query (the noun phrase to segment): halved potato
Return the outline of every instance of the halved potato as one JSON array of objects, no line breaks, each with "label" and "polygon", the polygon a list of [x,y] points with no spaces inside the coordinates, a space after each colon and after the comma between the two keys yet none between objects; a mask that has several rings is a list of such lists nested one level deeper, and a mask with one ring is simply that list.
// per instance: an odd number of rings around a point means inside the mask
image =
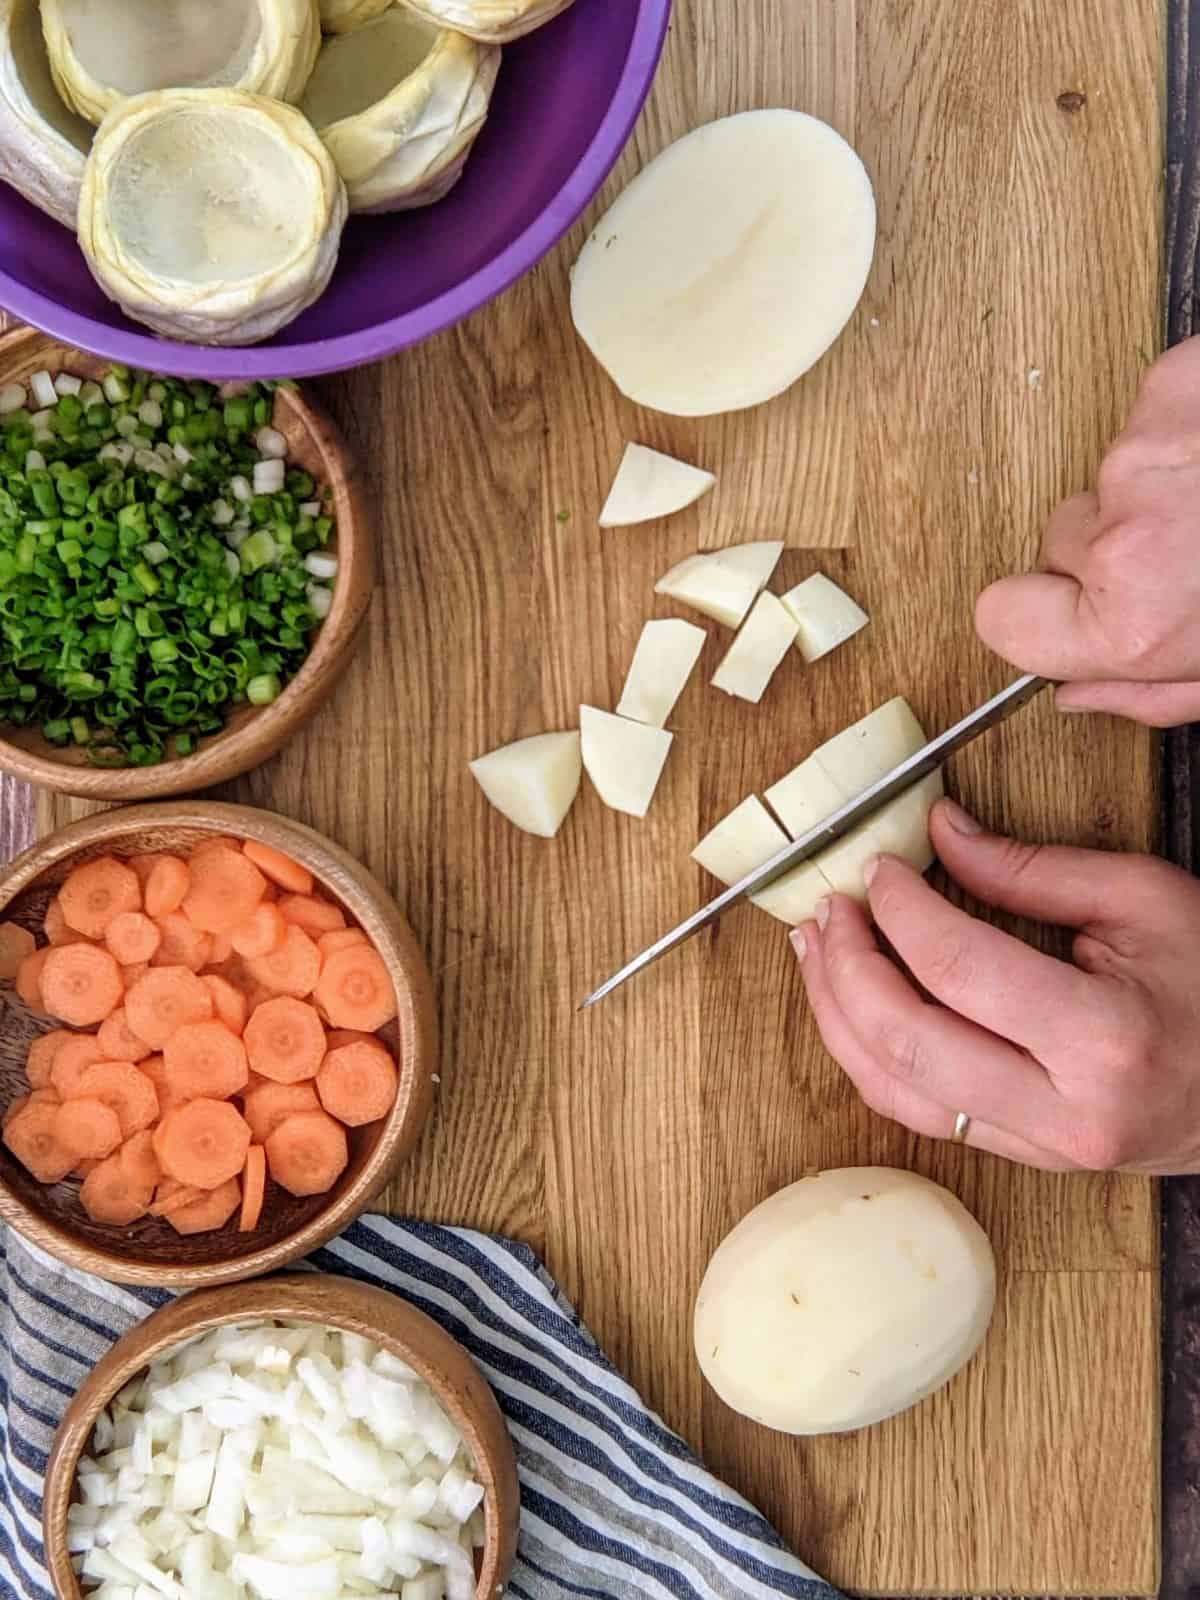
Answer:
[{"label": "halved potato", "polygon": [[502,52],[432,24],[397,5],[352,31],[325,40],[300,106],[325,142],[345,183],[352,212],[399,211],[434,203],[444,197],[460,177],[471,148],[485,122]]},{"label": "halved potato", "polygon": [[788,844],[788,838],[757,797],[752,794],[717,824],[692,851],[692,858],[726,886],[736,883],[770,859]]},{"label": "halved potato", "polygon": [[92,139],[93,128],[64,105],[53,83],[36,0],[0,0],[0,179],[9,183],[32,203],[74,231],[86,155]]},{"label": "halved potato", "polygon": [[540,837],[554,837],[575,800],[581,781],[582,767],[579,732],[551,732],[525,738],[493,751],[469,763],[470,769],[490,803],[518,828]]},{"label": "halved potato", "polygon": [[540,27],[568,8],[573,0],[404,0],[410,9],[439,24],[486,43],[503,44],[513,41]]},{"label": "halved potato", "polygon": [[321,28],[325,33],[336,34],[348,32],[363,25],[384,12],[393,4],[395,0],[319,0]]},{"label": "halved potato", "polygon": [[303,115],[281,102],[226,89],[182,89],[157,92],[121,101],[98,130],[85,170],[79,210],[79,240],[97,282],[129,315],[167,336],[218,345],[245,344],[265,338],[290,321],[322,293],[333,271],[348,207],[344,189],[329,152]]},{"label": "halved potato", "polygon": [[227,87],[287,100],[298,100],[315,61],[321,35],[316,0],[161,0],[41,0],[42,22],[54,80],[66,104],[97,125],[114,106],[127,97],[169,88]]}]

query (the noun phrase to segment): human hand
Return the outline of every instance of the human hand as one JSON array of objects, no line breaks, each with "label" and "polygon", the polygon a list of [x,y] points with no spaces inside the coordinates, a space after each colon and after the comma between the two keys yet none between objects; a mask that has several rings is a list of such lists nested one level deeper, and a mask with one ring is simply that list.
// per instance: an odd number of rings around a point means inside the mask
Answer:
[{"label": "human hand", "polygon": [[942,800],[930,819],[935,848],[951,875],[977,899],[1015,913],[1075,929],[1074,965],[1052,958],[957,909],[906,865],[892,857],[880,857],[868,893],[877,924],[932,1002],[880,951],[862,908],[842,895],[825,902],[825,923],[807,922],[793,936],[809,996],[825,1045],[847,1071],[869,1108],[922,1134],[948,1139],[960,1112],[970,1115],[967,1144],[1049,1170],[1116,1169],[1162,1174],[1200,1171],[1200,882],[1154,858],[1068,848],[1031,846],[986,833],[955,804]]},{"label": "human hand", "polygon": [[1041,549],[1042,572],[1003,579],[982,592],[975,611],[978,633],[993,650],[1021,668],[1063,683],[1057,695],[1061,709],[1109,712],[1161,728],[1200,719],[1200,337],[1174,348],[1148,371],[1127,425],[1100,466],[1096,491],[1069,498],[1050,518]]}]

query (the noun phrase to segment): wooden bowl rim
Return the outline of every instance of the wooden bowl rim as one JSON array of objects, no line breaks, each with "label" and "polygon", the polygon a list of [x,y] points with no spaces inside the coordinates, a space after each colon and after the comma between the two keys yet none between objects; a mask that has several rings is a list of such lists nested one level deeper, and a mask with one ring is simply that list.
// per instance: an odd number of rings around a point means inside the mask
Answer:
[{"label": "wooden bowl rim", "polygon": [[[485,1541],[476,1592],[478,1600],[486,1600],[502,1591],[515,1555],[520,1499],[515,1454],[509,1430],[492,1388],[473,1357],[444,1328],[397,1292],[333,1274],[292,1273],[263,1278],[254,1283],[199,1290],[170,1301],[122,1335],[83,1380],[56,1430],[47,1465],[43,1501],[43,1529],[47,1566],[59,1600],[79,1600],[82,1594],[66,1549],[66,1523],[79,1461],[101,1411],[133,1377],[170,1348],[214,1327],[273,1318],[316,1324],[363,1333],[410,1365],[430,1387],[468,1444],[485,1489]],[[470,1371],[482,1388],[467,1405],[437,1363],[438,1354],[462,1375]],[[380,1326],[385,1321],[406,1323],[417,1332],[416,1347],[391,1327]],[[422,1339],[435,1347],[432,1358],[419,1349]],[[69,1572],[71,1589],[59,1581]]]},{"label": "wooden bowl rim", "polygon": [[[76,767],[26,750],[0,734],[0,767],[23,781],[87,799],[122,801],[161,798],[227,781],[252,769],[270,756],[313,715],[324,697],[310,698],[324,682],[330,687],[353,655],[366,614],[374,581],[373,539],[364,496],[350,450],[336,424],[306,390],[295,387],[276,391],[301,419],[331,468],[329,486],[339,507],[337,533],[339,570],[331,607],[301,667],[277,697],[241,725],[206,737],[196,752],[148,767]],[[39,351],[62,353],[92,369],[114,364],[33,329],[22,326],[0,336],[0,387],[7,381],[9,366],[24,365]]]},{"label": "wooden bowl rim", "polygon": [[234,803],[166,801],[111,809],[75,821],[24,851],[0,877],[0,917],[17,897],[35,885],[45,872],[87,846],[136,836],[151,827],[173,824],[296,849],[326,888],[329,866],[343,871],[353,891],[332,889],[350,908],[384,958],[396,989],[400,1032],[400,1092],[375,1147],[355,1181],[300,1228],[260,1250],[223,1262],[194,1262],[173,1267],[163,1262],[139,1262],[127,1252],[104,1250],[80,1239],[69,1229],[29,1209],[0,1172],[0,1219],[62,1262],[112,1282],[171,1288],[207,1287],[254,1278],[298,1260],[343,1231],[363,1213],[387,1181],[398,1150],[415,1140],[428,1116],[437,1046],[437,1027],[431,975],[409,925],[385,887],[355,858],[314,829],[278,814]]}]

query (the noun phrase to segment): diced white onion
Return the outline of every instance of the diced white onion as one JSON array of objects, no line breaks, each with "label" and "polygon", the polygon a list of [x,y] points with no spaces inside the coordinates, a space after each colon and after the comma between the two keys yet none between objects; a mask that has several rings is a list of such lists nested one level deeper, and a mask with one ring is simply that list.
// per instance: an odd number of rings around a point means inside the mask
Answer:
[{"label": "diced white onion", "polygon": [[54,413],[49,410],[41,410],[32,414],[31,421],[35,439],[39,442],[45,442],[53,439],[54,433],[52,422]]},{"label": "diced white onion", "polygon": [[160,564],[170,558],[170,552],[167,546],[159,541],[151,541],[142,548],[142,554],[145,560],[152,566]]},{"label": "diced white onion", "polygon": [[25,471],[44,470],[47,462],[41,452],[35,449],[30,449],[25,455]]},{"label": "diced white onion", "polygon": [[161,406],[157,400],[147,398],[138,408],[137,414],[140,421],[145,426],[156,429],[162,425],[163,419],[163,414]]},{"label": "diced white onion", "polygon": [[255,435],[255,445],[261,457],[285,459],[287,454],[287,442],[284,435],[272,427],[265,426],[258,429]]},{"label": "diced white onion", "polygon": [[229,573],[230,577],[234,578],[238,577],[241,571],[240,559],[234,548],[228,548],[224,553],[226,566]]},{"label": "diced white onion", "polygon": [[58,375],[54,381],[54,386],[58,396],[79,396],[83,386],[83,381],[74,375],[64,372]]},{"label": "diced white onion", "polygon": [[156,451],[143,447],[135,450],[134,461],[139,468],[149,473],[163,476],[167,476],[167,470],[163,461]]},{"label": "diced white onion", "polygon": [[308,517],[315,518],[321,515],[322,511],[321,503],[317,500],[311,500],[300,503],[298,510],[300,514]]},{"label": "diced white onion", "polygon": [[282,460],[272,458],[258,461],[253,468],[253,487],[255,495],[268,495],[281,492],[285,482],[285,468]]},{"label": "diced white onion", "polygon": [[41,370],[31,375],[30,386],[34,402],[40,410],[55,406],[58,396],[54,380],[48,371]]},{"label": "diced white onion", "polygon": [[192,453],[181,443],[175,443],[172,447],[172,451],[176,461],[182,465],[188,465],[194,458]]},{"label": "diced white onion", "polygon": [[321,584],[313,583],[308,586],[307,593],[308,602],[314,614],[318,619],[323,620],[328,616],[332,606],[333,596],[331,591]]},{"label": "diced white onion", "polygon": [[0,415],[5,415],[24,408],[27,403],[27,392],[20,383],[11,383],[0,387]]},{"label": "diced white onion", "polygon": [[318,551],[313,551],[305,557],[304,566],[311,576],[319,580],[326,580],[334,578],[338,571],[338,559],[336,555]]},{"label": "diced white onion", "polygon": [[230,525],[234,520],[235,512],[225,499],[219,499],[213,502],[210,513],[215,526],[222,527]]},{"label": "diced white onion", "polygon": [[243,475],[235,475],[230,482],[230,490],[236,500],[248,503],[253,497],[253,491],[249,482]]}]

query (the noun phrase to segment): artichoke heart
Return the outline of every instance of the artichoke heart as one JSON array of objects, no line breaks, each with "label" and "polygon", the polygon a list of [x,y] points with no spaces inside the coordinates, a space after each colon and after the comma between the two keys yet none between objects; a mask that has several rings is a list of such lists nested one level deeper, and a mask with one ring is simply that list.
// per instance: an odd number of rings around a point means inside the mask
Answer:
[{"label": "artichoke heart", "polygon": [[0,180],[7,181],[30,201],[64,225],[74,230],[80,186],[93,129],[64,105],[54,87],[39,18],[37,0],[0,0]]},{"label": "artichoke heart", "polygon": [[302,114],[281,102],[224,88],[160,90],[121,101],[97,132],[84,174],[79,212],[79,240],[98,284],[129,316],[170,337],[217,345],[250,343],[267,338],[323,293],[335,265],[347,210],[346,192],[328,151]]},{"label": "artichoke heart", "polygon": [[41,0],[42,24],[55,85],[68,106],[97,125],[122,99],[155,90],[182,87],[228,87],[294,102],[300,98],[321,44],[318,0],[129,0]]},{"label": "artichoke heart", "polygon": [[337,34],[351,31],[380,15],[393,4],[395,0],[320,0],[320,17],[322,30],[330,34]]},{"label": "artichoke heart", "polygon": [[456,183],[485,120],[500,63],[501,50],[438,27],[396,6],[356,30],[325,40],[301,107],[325,142],[346,185],[352,212],[398,211],[428,205],[442,198]]},{"label": "artichoke heart", "polygon": [[484,43],[503,44],[514,41],[542,26],[567,9],[573,0],[400,0],[412,11],[443,27],[455,30]]}]

